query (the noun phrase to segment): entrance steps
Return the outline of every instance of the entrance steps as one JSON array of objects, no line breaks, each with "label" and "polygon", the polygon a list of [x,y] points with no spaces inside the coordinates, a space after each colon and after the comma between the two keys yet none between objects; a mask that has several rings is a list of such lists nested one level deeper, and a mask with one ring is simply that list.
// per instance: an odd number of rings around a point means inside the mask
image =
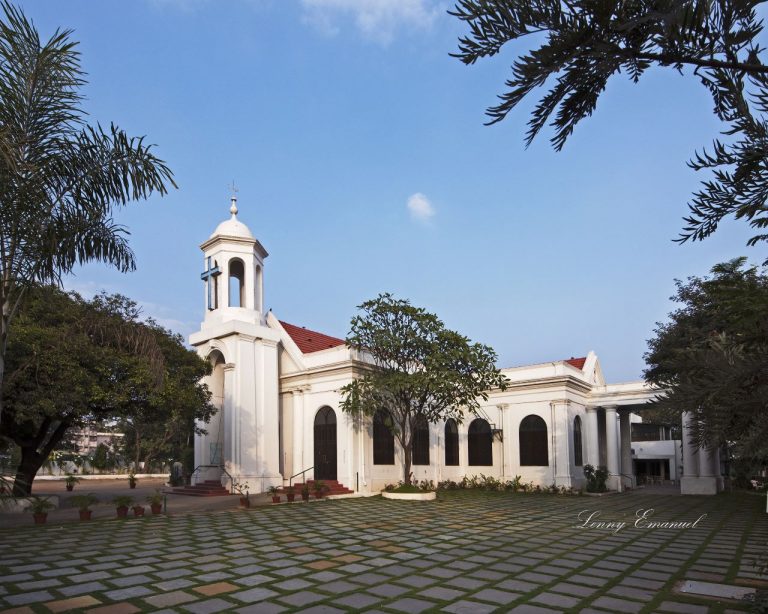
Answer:
[{"label": "entrance steps", "polygon": [[198,482],[196,485],[192,486],[177,487],[173,488],[173,494],[182,495],[202,497],[228,496],[231,494],[229,490],[221,485],[220,481],[214,480],[206,480],[208,481]]},{"label": "entrance steps", "polygon": [[[341,495],[353,494],[355,493],[336,480],[316,480],[323,482],[327,487],[324,492],[324,496]],[[293,485],[295,494],[299,497],[304,484],[305,483],[294,483]],[[307,483],[310,491],[310,495],[314,497],[314,490],[315,480],[308,480]],[[281,493],[285,492],[283,487]]]}]

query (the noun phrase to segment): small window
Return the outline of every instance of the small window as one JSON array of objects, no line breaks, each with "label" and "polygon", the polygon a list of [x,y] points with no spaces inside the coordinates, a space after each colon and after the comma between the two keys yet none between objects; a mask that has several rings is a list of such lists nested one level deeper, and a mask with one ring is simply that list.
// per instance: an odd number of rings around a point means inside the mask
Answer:
[{"label": "small window", "polygon": [[430,465],[429,454],[429,428],[427,420],[423,415],[419,414],[414,419],[412,425],[412,464],[417,465]]},{"label": "small window", "polygon": [[444,434],[445,440],[445,466],[459,466],[459,443],[457,423],[453,418],[446,421]]},{"label": "small window", "polygon": [[245,283],[244,264],[242,260],[238,259],[234,259],[229,262],[229,307],[244,307],[244,289]]},{"label": "small window", "polygon": [[581,420],[579,416],[576,416],[574,420],[573,427],[574,462],[576,466],[583,466],[583,450],[582,437]]},{"label": "small window", "polygon": [[390,428],[392,424],[391,415],[387,410],[380,409],[374,414],[373,423],[373,464],[378,465],[394,465],[394,436]]},{"label": "small window", "polygon": [[475,466],[493,466],[492,453],[492,432],[489,424],[485,419],[477,418],[470,425],[468,431],[468,464]]},{"label": "small window", "polygon": [[548,455],[547,426],[545,422],[541,417],[534,415],[529,415],[523,419],[520,425],[519,436],[520,466],[549,466]]}]

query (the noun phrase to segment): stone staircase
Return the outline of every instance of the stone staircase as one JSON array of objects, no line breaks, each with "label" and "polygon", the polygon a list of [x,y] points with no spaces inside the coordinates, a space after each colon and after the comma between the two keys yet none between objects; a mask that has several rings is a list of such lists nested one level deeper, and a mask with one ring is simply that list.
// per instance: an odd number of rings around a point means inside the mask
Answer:
[{"label": "stone staircase", "polygon": [[215,480],[211,481],[200,482],[193,486],[176,487],[172,489],[174,494],[191,496],[204,497],[227,496],[231,494],[227,488],[223,487],[219,481]]},{"label": "stone staircase", "polygon": [[[347,488],[342,484],[336,480],[317,480],[322,482],[327,486],[323,496],[353,494],[353,491]],[[293,484],[295,495],[299,498],[304,484],[300,482]],[[310,496],[314,498],[314,490],[315,480],[308,480],[307,482],[310,492]],[[284,494],[284,488],[280,490],[281,494]]]}]

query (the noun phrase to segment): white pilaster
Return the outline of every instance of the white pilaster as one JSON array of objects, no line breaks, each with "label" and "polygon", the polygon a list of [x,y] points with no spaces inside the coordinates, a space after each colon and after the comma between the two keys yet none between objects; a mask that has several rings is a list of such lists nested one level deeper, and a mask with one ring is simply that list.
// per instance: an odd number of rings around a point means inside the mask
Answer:
[{"label": "white pilaster", "polygon": [[606,430],[606,437],[607,467],[609,474],[607,484],[610,489],[622,491],[622,483],[618,475],[620,471],[619,450],[617,416],[617,406],[609,406],[605,408]]},{"label": "white pilaster", "polygon": [[633,467],[631,448],[631,431],[630,410],[619,411],[620,422],[621,466],[622,480],[624,485],[630,488],[634,488],[636,483]]},{"label": "white pilaster", "polygon": [[554,443],[553,450],[553,483],[557,486],[563,486],[568,487],[572,486],[572,469],[573,463],[571,442],[572,438],[569,415],[570,400],[564,399],[550,402]]},{"label": "white pilaster", "polygon": [[587,451],[586,458],[586,464],[590,464],[595,467],[599,467],[599,447],[600,447],[598,431],[598,416],[596,407],[586,407],[585,419]]}]

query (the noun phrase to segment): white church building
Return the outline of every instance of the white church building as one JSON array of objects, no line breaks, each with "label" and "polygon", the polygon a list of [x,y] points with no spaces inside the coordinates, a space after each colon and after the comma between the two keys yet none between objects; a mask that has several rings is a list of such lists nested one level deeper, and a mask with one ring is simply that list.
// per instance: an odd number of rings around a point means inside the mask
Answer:
[{"label": "white church building", "polygon": [[[205,314],[200,330],[190,336],[190,344],[214,366],[206,382],[219,409],[195,441],[196,480],[227,478],[248,484],[252,493],[306,479],[336,481],[353,491],[370,495],[403,478],[401,454],[379,415],[362,424],[340,410],[340,389],[363,371],[365,358],[346,346],[344,340],[279,320],[272,312],[264,312],[265,266],[267,251],[238,218],[236,198],[232,198],[230,215],[201,246],[205,267],[203,274]],[[659,393],[642,382],[606,384],[597,356],[591,351],[585,356],[501,370],[509,380],[507,391],[492,390],[477,415],[467,415],[462,423],[417,424],[414,435],[412,472],[415,480],[455,480],[482,474],[509,481],[520,475],[522,482],[579,488],[585,485],[583,465],[607,466],[611,490],[636,486],[630,425],[635,413]],[[687,445],[683,449],[683,492],[715,493],[722,488],[716,451],[696,450]]]}]

